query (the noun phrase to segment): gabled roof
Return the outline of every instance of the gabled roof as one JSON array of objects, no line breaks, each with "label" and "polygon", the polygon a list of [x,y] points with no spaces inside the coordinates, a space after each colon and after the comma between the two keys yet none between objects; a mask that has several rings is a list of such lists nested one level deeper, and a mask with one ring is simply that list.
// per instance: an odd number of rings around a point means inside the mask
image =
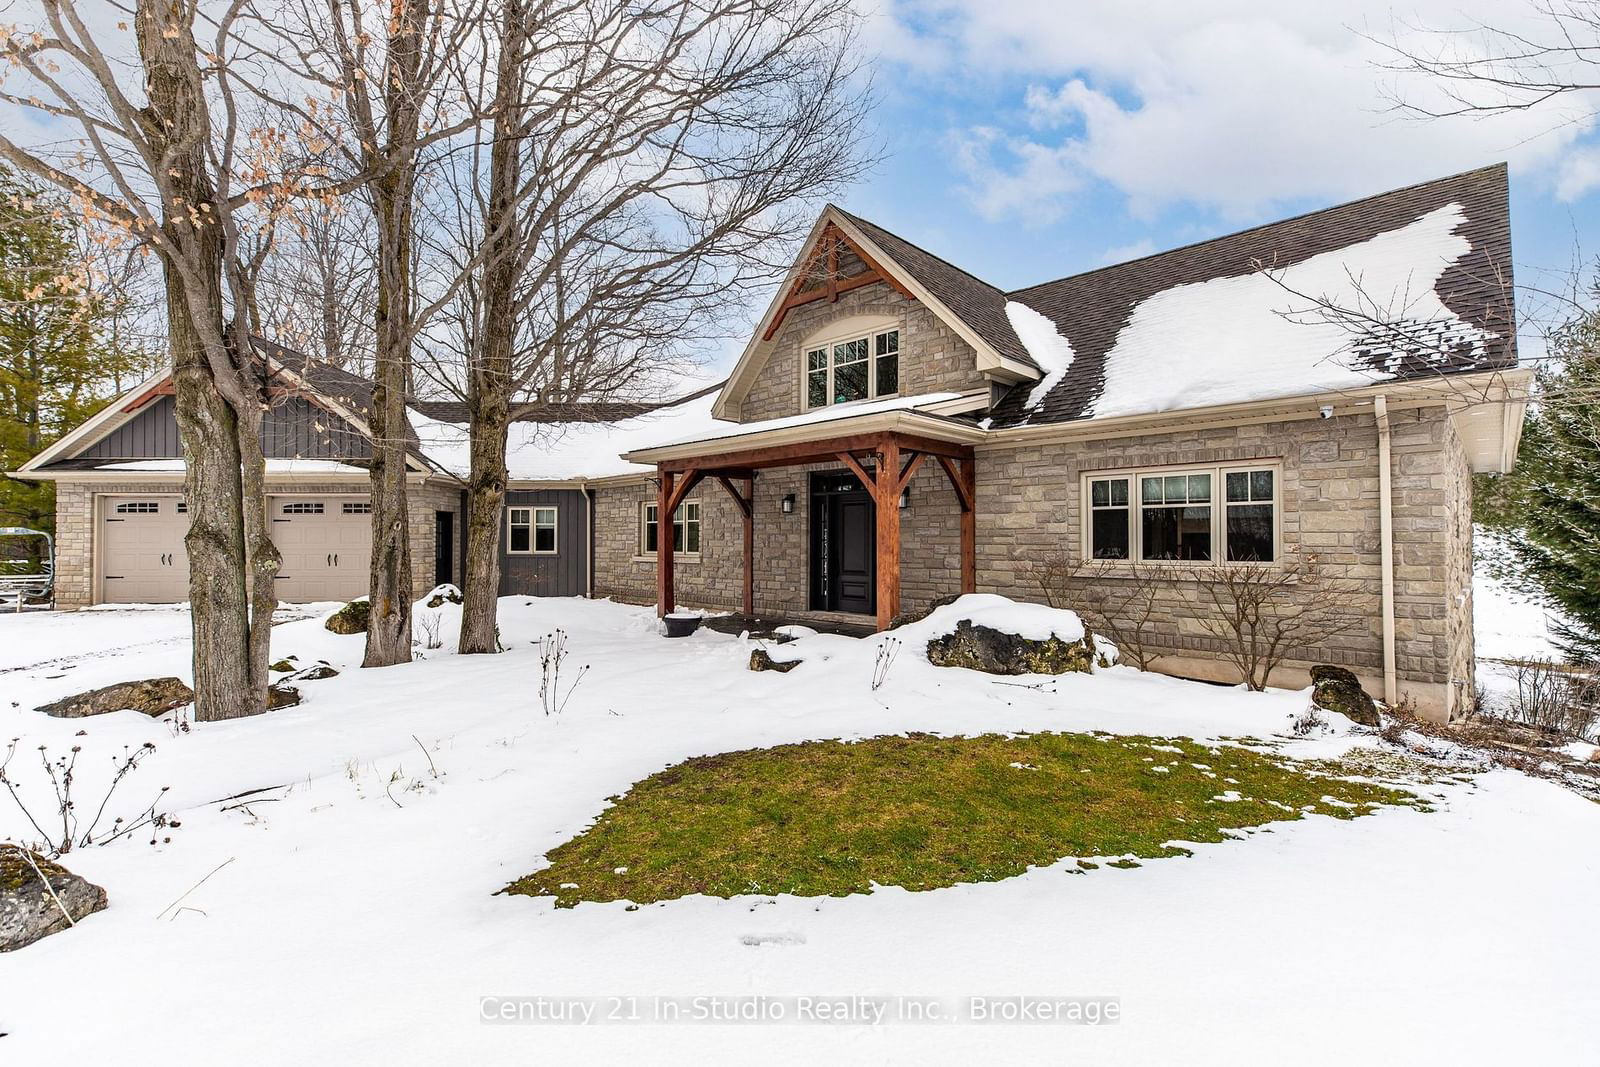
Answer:
[{"label": "gabled roof", "polygon": [[1025,386],[1015,387],[994,412],[993,426],[1030,425],[1317,392],[1515,366],[1516,361],[1507,172],[1501,163],[1008,293],[1012,322],[1051,324],[1056,337],[1042,337],[1068,364],[1044,396]]},{"label": "gabled roof", "polygon": [[837,209],[861,230],[897,264],[910,274],[952,312],[988,341],[1001,354],[1037,370],[1038,366],[1009,323],[1005,310],[1007,296],[1003,291],[939,257],[859,216]]}]

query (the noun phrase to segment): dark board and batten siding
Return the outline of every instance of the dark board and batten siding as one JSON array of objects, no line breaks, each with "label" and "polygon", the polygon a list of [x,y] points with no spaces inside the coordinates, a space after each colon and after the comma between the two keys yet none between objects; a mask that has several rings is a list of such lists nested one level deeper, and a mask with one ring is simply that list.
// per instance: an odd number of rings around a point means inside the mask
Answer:
[{"label": "dark board and batten siding", "polygon": [[508,552],[506,518],[502,511],[500,545],[501,595],[582,596],[587,594],[587,560],[590,549],[588,496],[580,489],[508,491],[504,507],[557,507],[557,553],[550,555],[512,554]]},{"label": "dark board and batten siding", "polygon": [[[368,439],[341,419],[297,396],[277,400],[266,412],[263,422],[263,449],[269,459],[367,459],[371,453]],[[117,460],[181,458],[182,452],[175,416],[174,397],[163,395],[150,403],[134,417],[80,453],[81,458]]]}]

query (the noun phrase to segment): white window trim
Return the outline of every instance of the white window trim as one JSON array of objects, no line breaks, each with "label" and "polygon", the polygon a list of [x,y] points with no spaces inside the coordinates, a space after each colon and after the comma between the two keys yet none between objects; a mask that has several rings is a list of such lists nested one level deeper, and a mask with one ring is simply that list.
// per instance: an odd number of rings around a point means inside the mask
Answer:
[{"label": "white window trim", "polygon": [[[1080,479],[1080,556],[1084,561],[1096,562],[1114,568],[1118,565],[1179,570],[1207,566],[1253,566],[1250,561],[1227,561],[1226,530],[1226,475],[1231,472],[1270,470],[1273,474],[1273,559],[1267,566],[1280,567],[1284,559],[1282,531],[1284,493],[1281,461],[1276,459],[1202,465],[1158,466],[1084,471]],[[1212,560],[1143,560],[1141,511],[1143,507],[1141,477],[1210,473],[1212,478],[1211,521]],[[1129,478],[1129,505],[1128,509],[1130,558],[1126,560],[1094,560],[1092,543],[1093,527],[1092,482],[1111,478]]]},{"label": "white window trim", "polygon": [[[560,547],[559,522],[559,508],[554,505],[533,505],[531,509],[533,514],[530,526],[531,555],[558,555]],[[552,547],[548,549],[538,549],[538,534],[541,527],[546,525],[552,531]],[[548,524],[542,524],[540,520],[540,512],[549,512],[550,520]]]},{"label": "white window trim", "polygon": [[[890,322],[864,330],[859,326],[847,332],[818,333],[809,338],[800,346],[799,359],[802,411],[822,410],[901,396],[904,370],[905,332],[901,324]],[[865,397],[840,404],[832,403],[835,392],[835,365],[833,357],[834,347],[862,340],[867,344],[867,363],[868,391]],[[878,393],[876,338],[887,333],[899,334],[895,356],[897,360],[896,391]],[[809,390],[811,371],[809,364],[810,353],[820,350],[826,354],[827,401],[821,405],[811,405]]]},{"label": "white window trim", "polygon": [[[506,555],[550,555],[533,551],[533,504],[506,504]],[[528,530],[528,547],[524,549],[513,549],[512,544],[512,532],[518,526],[526,526]],[[518,511],[527,516],[518,522],[517,516]]]},{"label": "white window trim", "polygon": [[[637,562],[654,562],[657,558],[656,553],[646,549],[646,534],[648,510],[659,506],[656,500],[640,500],[638,506],[636,532],[636,553],[633,559]],[[685,499],[680,504],[680,509],[692,504],[700,508],[700,533],[702,549],[704,544],[705,528],[705,511],[699,497]],[[702,552],[692,552],[673,550],[674,561],[700,562]]]}]

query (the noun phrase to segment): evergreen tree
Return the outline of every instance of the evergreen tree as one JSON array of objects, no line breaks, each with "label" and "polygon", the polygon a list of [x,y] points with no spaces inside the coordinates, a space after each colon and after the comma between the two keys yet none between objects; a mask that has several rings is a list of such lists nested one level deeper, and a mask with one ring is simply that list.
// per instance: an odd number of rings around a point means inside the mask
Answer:
[{"label": "evergreen tree", "polygon": [[[12,471],[94,413],[142,359],[141,354],[101,340],[100,325],[107,316],[103,296],[95,295],[79,243],[80,235],[60,196],[47,195],[0,166],[0,471]],[[53,486],[0,476],[0,526],[20,526],[53,530]]]},{"label": "evergreen tree", "polygon": [[1600,404],[1600,310],[1578,317],[1551,337],[1549,366],[1539,371],[1536,402],[1526,419],[1516,468],[1506,476],[1480,476],[1475,487],[1474,518],[1500,537],[1504,552],[1485,561],[1487,571],[1519,590],[1531,594],[1560,609],[1571,623],[1551,627],[1564,653],[1578,661],[1600,660]]}]

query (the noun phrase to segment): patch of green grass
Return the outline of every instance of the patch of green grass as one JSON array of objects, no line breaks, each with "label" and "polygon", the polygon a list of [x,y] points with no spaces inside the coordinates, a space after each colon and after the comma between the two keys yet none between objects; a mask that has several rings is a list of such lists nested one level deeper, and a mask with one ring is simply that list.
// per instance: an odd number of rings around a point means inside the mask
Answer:
[{"label": "patch of green grass", "polygon": [[1383,805],[1425,806],[1415,795],[1386,786],[1344,779],[1284,758],[1230,746],[1208,747],[1191,740],[1098,734],[1046,733],[957,739],[923,735],[880,737],[857,742],[819,741],[694,758],[640,781],[602,813],[591,828],[549,852],[550,866],[511,883],[507,893],[555,897],[558,905],[619,900],[647,903],[699,893],[722,897],[746,894],[846,895],[880,884],[919,890],[1008,878],[1068,857],[1124,857],[1108,866],[1133,867],[1132,857],[1159,858],[1187,854],[1171,842],[1221,842],[1247,828],[1315,813],[1349,820]]}]

